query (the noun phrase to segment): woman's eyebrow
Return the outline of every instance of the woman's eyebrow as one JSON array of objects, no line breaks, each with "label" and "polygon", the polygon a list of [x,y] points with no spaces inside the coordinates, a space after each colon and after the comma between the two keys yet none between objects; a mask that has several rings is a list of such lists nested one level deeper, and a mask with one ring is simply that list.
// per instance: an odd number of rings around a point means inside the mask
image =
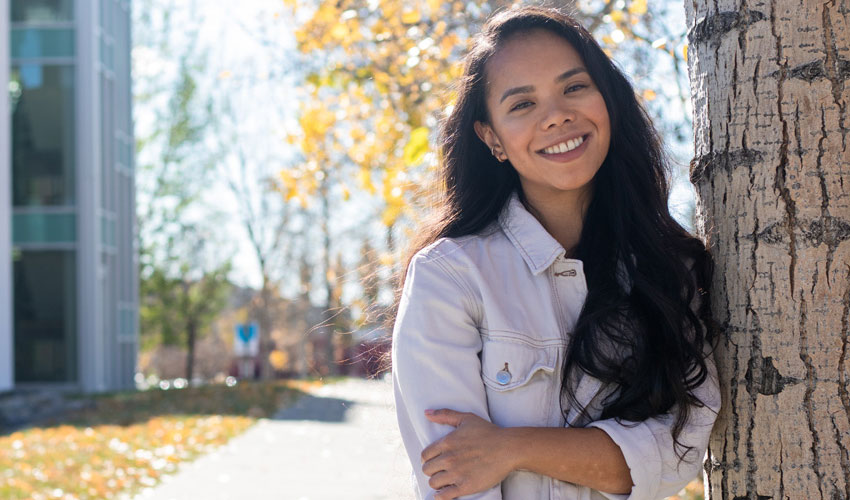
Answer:
[{"label": "woman's eyebrow", "polygon": [[558,76],[555,80],[556,82],[560,82],[567,79],[572,76],[579,73],[583,72],[587,73],[587,70],[583,67],[578,67],[567,71]]},{"label": "woman's eyebrow", "polygon": [[501,103],[507,98],[513,95],[523,93],[529,93],[533,91],[534,87],[530,85],[525,86],[516,87],[506,90],[502,96],[499,102]]},{"label": "woman's eyebrow", "polygon": [[[529,93],[533,91],[534,87],[530,85],[525,86],[516,87],[508,89],[504,92],[499,102],[501,103],[507,98],[513,95],[523,93]],[[555,82],[561,82],[576,74],[588,71],[583,67],[578,67],[567,71],[556,77]]]}]

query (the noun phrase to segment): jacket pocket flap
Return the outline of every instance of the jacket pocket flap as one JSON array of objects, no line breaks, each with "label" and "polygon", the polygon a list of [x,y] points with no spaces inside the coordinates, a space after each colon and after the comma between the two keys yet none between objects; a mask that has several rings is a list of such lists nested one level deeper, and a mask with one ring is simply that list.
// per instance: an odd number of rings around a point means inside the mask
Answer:
[{"label": "jacket pocket flap", "polygon": [[491,338],[483,343],[481,359],[482,378],[486,385],[492,389],[499,391],[509,390],[523,385],[529,382],[536,372],[543,371],[551,373],[555,371],[557,359],[557,347],[552,346],[542,347],[533,346],[521,341],[500,339],[496,340]]}]

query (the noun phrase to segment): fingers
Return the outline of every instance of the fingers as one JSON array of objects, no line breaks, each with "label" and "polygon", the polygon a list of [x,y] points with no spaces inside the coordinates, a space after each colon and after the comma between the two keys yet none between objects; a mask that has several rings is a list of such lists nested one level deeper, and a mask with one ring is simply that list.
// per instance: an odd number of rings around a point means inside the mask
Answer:
[{"label": "fingers", "polygon": [[425,413],[426,418],[436,423],[457,427],[463,420],[467,413],[459,412],[449,409],[439,409],[435,410],[426,410]]},{"label": "fingers", "polygon": [[459,496],[458,487],[454,484],[457,480],[451,472],[442,469],[442,466],[439,465],[439,459],[429,460],[423,467],[423,471],[431,478],[428,481],[429,486],[436,491],[435,500],[440,499],[453,499]]},{"label": "fingers", "polygon": [[427,460],[423,461],[423,465],[421,467],[422,472],[427,476],[431,476],[443,469],[443,468],[437,465],[437,458]]},{"label": "fingers", "polygon": [[451,486],[454,484],[452,479],[450,478],[450,474],[446,471],[439,471],[429,478],[428,484],[431,488],[435,490],[439,490],[444,487]]},{"label": "fingers", "polygon": [[422,470],[425,475],[430,476],[434,475],[442,471],[450,470],[454,462],[453,457],[442,454],[424,462],[422,466]]},{"label": "fingers", "polygon": [[441,446],[443,442],[443,438],[426,447],[422,452],[420,457],[422,465],[429,461],[437,457],[441,452]]},{"label": "fingers", "polygon": [[458,486],[452,485],[444,488],[436,493],[434,500],[452,500],[461,496],[462,496],[461,490]]}]

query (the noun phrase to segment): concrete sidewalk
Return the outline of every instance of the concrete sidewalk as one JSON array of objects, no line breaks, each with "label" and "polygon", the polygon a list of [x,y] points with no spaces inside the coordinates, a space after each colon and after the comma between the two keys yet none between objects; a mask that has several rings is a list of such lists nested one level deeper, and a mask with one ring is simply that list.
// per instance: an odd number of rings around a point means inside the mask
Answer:
[{"label": "concrete sidewalk", "polygon": [[264,419],[217,451],[182,466],[176,474],[163,479],[163,483],[138,495],[136,500],[408,500],[414,498],[410,475],[411,468],[403,449],[392,405],[392,388],[389,381],[375,380],[347,379],[321,388],[269,419]]}]

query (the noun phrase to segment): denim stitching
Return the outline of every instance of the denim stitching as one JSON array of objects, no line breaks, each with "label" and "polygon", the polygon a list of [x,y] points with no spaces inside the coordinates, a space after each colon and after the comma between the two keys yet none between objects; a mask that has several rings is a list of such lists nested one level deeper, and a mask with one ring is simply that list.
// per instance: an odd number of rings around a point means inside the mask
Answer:
[{"label": "denim stitching", "polygon": [[[470,286],[454,268],[443,253],[438,249],[434,247],[435,257],[443,257],[432,259],[434,263],[440,267],[452,280],[461,290],[467,303],[468,310],[473,314],[473,319],[476,325],[480,325],[483,320],[483,312],[475,298],[475,294]],[[455,243],[455,251],[460,251],[461,247]],[[451,242],[451,240],[444,240],[447,242]]]},{"label": "denim stitching", "polygon": [[[567,341],[563,339],[537,340],[527,336],[519,332],[514,332],[506,330],[495,330],[481,329],[481,337],[496,341],[509,342],[526,345],[526,346],[535,348],[558,347],[562,347],[567,345]],[[493,335],[488,332],[496,332],[511,333],[517,335],[521,335],[519,337],[511,335]]]}]

